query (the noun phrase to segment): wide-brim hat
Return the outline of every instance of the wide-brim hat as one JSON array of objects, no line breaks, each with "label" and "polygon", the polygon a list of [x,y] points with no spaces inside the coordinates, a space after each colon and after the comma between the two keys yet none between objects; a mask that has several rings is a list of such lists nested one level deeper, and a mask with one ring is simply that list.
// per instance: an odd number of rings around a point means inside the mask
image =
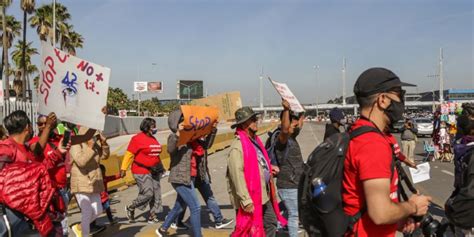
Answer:
[{"label": "wide-brim hat", "polygon": [[250,107],[246,106],[246,107],[239,108],[235,113],[235,118],[236,122],[232,125],[231,126],[232,129],[236,128],[238,125],[243,123],[247,121],[253,117],[259,115],[259,113],[252,111],[254,110]]}]

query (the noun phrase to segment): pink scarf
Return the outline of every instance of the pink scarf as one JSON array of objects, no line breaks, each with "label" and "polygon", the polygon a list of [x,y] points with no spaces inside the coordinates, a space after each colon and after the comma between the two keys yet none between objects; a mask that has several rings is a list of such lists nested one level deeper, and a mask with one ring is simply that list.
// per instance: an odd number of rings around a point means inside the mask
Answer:
[{"label": "pink scarf", "polygon": [[[234,237],[265,237],[265,232],[263,226],[263,215],[262,204],[261,181],[257,153],[254,145],[245,131],[241,129],[237,129],[236,133],[240,138],[242,145],[244,168],[244,175],[248,191],[254,206],[254,213],[246,213],[241,207],[239,208],[236,219],[236,226],[234,231],[231,236]],[[281,216],[272,179],[273,177],[270,180],[270,198],[276,217],[282,226],[287,226],[287,220]],[[271,167],[267,152],[258,136],[256,136],[256,140],[263,153],[269,168]]]}]

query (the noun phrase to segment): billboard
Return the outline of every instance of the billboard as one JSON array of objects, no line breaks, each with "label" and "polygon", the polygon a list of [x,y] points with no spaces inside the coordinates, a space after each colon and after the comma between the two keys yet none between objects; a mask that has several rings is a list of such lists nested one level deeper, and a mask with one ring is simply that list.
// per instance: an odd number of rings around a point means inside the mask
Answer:
[{"label": "billboard", "polygon": [[134,92],[146,92],[147,90],[147,82],[134,82]]},{"label": "billboard", "polygon": [[203,97],[203,81],[183,80],[179,80],[178,83],[178,95],[179,99],[198,99]]},{"label": "billboard", "polygon": [[163,83],[161,82],[148,82],[147,85],[148,92],[155,93],[162,93],[163,91]]}]

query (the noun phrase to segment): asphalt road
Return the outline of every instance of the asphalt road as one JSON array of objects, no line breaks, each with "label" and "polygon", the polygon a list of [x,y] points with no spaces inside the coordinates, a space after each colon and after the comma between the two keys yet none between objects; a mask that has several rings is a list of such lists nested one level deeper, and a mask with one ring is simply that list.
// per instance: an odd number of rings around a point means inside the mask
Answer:
[{"label": "asphalt road", "polygon": [[[162,224],[150,224],[146,223],[146,218],[148,214],[137,209],[136,211],[137,223],[129,224],[125,216],[124,207],[132,201],[137,195],[138,191],[136,185],[125,190],[111,194],[112,200],[112,206],[119,223],[108,227],[106,231],[96,236],[155,236],[154,230]],[[449,163],[431,162],[431,179],[427,181],[417,184],[416,187],[424,194],[433,196],[433,204],[432,211],[438,220],[444,215],[436,205],[443,206],[445,201],[452,191],[453,178],[453,164]],[[209,167],[212,178],[212,186],[214,194],[221,208],[223,214],[225,218],[235,218],[235,213],[230,204],[230,200],[228,195],[225,176],[226,168],[226,159],[228,148],[209,157]],[[321,142],[324,132],[324,124],[306,123],[298,139],[305,161],[311,151]],[[212,218],[201,198],[202,222],[203,232],[204,236],[228,236],[232,230],[233,225],[227,229],[221,230],[216,230],[213,226]],[[164,207],[164,213],[158,217],[163,220],[167,212],[172,208],[176,198],[176,194],[166,178],[161,181]],[[421,161],[424,155],[422,141],[429,138],[420,138],[416,148],[416,160]],[[80,220],[79,210],[75,209],[70,211],[69,224],[76,223]],[[111,140],[112,150],[122,145],[124,138],[116,138],[116,141]],[[184,231],[175,234],[175,236],[189,236],[190,233]],[[97,222],[107,224],[106,217],[102,215]],[[185,215],[185,221],[189,216],[189,211]],[[264,134],[261,139],[265,141],[266,137]],[[71,234],[68,236],[75,236]]]}]

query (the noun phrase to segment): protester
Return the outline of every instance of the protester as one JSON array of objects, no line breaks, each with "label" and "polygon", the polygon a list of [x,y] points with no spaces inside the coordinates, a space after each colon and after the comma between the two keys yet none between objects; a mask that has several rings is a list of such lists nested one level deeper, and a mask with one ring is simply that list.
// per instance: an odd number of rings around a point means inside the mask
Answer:
[{"label": "protester", "polygon": [[169,181],[178,194],[174,206],[166,218],[162,226],[155,231],[159,237],[168,235],[167,230],[183,211],[186,206],[190,209],[191,230],[194,237],[202,237],[201,227],[200,204],[195,191],[195,184],[194,184],[197,174],[197,166],[196,157],[193,153],[193,149],[191,143],[186,144],[178,147],[178,142],[181,130],[183,130],[184,126],[183,122],[184,120],[182,112],[178,109],[170,113],[168,119],[168,123],[169,127],[172,132],[168,137],[167,146],[167,150],[170,155],[171,160],[170,169]]},{"label": "protester", "polygon": [[[71,170],[71,192],[74,194],[79,206],[81,210],[81,225],[75,225],[71,228],[77,236],[88,237],[91,230],[90,224],[102,213],[102,208],[100,195],[104,190],[104,186],[100,166],[100,160],[107,159],[110,154],[109,145],[108,145],[105,137],[100,133],[99,133],[87,141],[73,146],[72,145],[70,152],[72,165]],[[79,135],[85,134],[88,129],[84,127],[81,127],[78,132]],[[97,226],[91,226],[94,228],[104,228]]]},{"label": "protester", "polygon": [[455,189],[446,203],[446,215],[450,221],[455,227],[456,236],[463,236],[470,237],[474,236],[474,212],[472,211],[474,207],[474,161],[473,157],[474,153],[474,104],[464,103],[462,115],[458,117],[457,121],[458,127],[458,135],[459,139],[455,142],[454,151],[455,149],[455,174],[454,187]]},{"label": "protester", "polygon": [[149,223],[158,223],[157,213],[162,211],[161,188],[160,181],[161,175],[164,171],[164,168],[160,159],[160,153],[163,151],[161,145],[154,136],[157,133],[156,122],[153,118],[145,118],[140,125],[141,132],[132,137],[124,157],[121,168],[121,176],[124,177],[129,166],[133,161],[131,171],[139,189],[138,197],[129,205],[125,207],[128,219],[132,222],[135,221],[135,209],[144,210],[148,204],[150,207],[150,212],[148,220]]},{"label": "protester", "polygon": [[31,151],[27,144],[31,139],[33,135],[33,131],[31,123],[27,115],[24,111],[15,111],[8,115],[4,120],[4,124],[9,134],[9,138],[0,143],[0,191],[0,206],[4,215],[1,219],[0,232],[3,236],[7,236],[11,235],[20,236],[24,235],[28,228],[26,218],[32,221],[39,233],[43,236],[51,234],[55,236],[62,233],[56,232],[53,228],[52,220],[58,218],[57,212],[51,208],[51,200],[55,191],[47,170],[56,165],[69,148],[60,146],[52,150],[48,157],[44,157],[40,146],[36,147],[37,155]]},{"label": "protester", "polygon": [[265,236],[269,237],[276,236],[277,224],[279,221],[282,226],[286,226],[286,220],[281,216],[276,197],[275,188],[272,178],[270,162],[268,155],[262,143],[256,133],[258,129],[257,122],[258,121],[257,114],[249,107],[245,107],[238,109],[235,113],[236,123],[231,126],[232,129],[237,128],[234,141],[231,146],[227,162],[227,173],[226,175],[231,202],[237,213],[236,226],[232,236]]},{"label": "protester", "polygon": [[343,113],[341,109],[337,108],[332,108],[329,114],[329,115],[331,123],[327,124],[326,123],[324,138],[323,140],[325,140],[329,137],[334,134],[340,133],[340,126],[344,127],[345,122],[345,118]]},{"label": "protester", "polygon": [[278,193],[288,212],[288,228],[287,228],[290,237],[294,237],[298,236],[299,225],[298,222],[298,187],[304,168],[304,163],[300,147],[296,138],[302,128],[304,116],[301,114],[296,114],[290,110],[290,104],[285,99],[282,103],[283,109],[281,119],[281,125],[277,138],[274,142],[276,159],[278,164],[279,170],[277,178],[277,183]]},{"label": "protester", "polygon": [[119,174],[111,176],[106,176],[106,167],[100,163],[100,167],[102,175],[104,186],[104,190],[101,194],[101,200],[102,206],[105,211],[110,224],[112,225],[118,222],[114,219],[110,205],[108,190],[107,186],[108,182],[121,178],[121,175]]},{"label": "protester", "polygon": [[[208,208],[212,214],[215,222],[215,228],[218,229],[224,228],[229,225],[234,221],[224,218],[222,214],[219,206],[213,194],[211,186],[211,178],[208,167],[208,156],[207,151],[213,144],[215,137],[217,133],[217,126],[218,122],[216,121],[213,125],[212,132],[204,138],[199,139],[191,142],[191,146],[193,151],[192,156],[195,158],[191,159],[196,161],[196,168],[195,172],[197,172],[196,176],[194,183],[195,188],[198,190],[205,202]],[[179,216],[176,222],[172,223],[170,227],[176,229],[188,229],[187,225],[183,223],[184,214],[186,209],[187,208],[183,208],[183,212]]]},{"label": "protester", "polygon": [[402,150],[403,154],[405,154],[410,161],[414,162],[414,153],[416,146],[416,142],[418,130],[411,119],[406,119],[404,126],[400,129],[401,134],[401,138]]},{"label": "protester", "polygon": [[343,195],[344,210],[347,215],[353,216],[356,220],[348,236],[375,236],[379,237],[394,236],[397,229],[406,233],[412,233],[415,228],[414,220],[409,216],[422,216],[426,214],[431,197],[420,195],[412,195],[407,202],[399,202],[397,195],[398,172],[393,167],[393,150],[389,137],[390,133],[381,131],[388,131],[389,126],[402,118],[404,110],[404,91],[401,87],[405,84],[390,70],[382,68],[371,68],[362,73],[357,80],[354,87],[354,93],[360,108],[361,118],[354,123],[352,130],[364,126],[376,127],[381,133],[370,132],[359,136],[350,141],[344,164]]}]

